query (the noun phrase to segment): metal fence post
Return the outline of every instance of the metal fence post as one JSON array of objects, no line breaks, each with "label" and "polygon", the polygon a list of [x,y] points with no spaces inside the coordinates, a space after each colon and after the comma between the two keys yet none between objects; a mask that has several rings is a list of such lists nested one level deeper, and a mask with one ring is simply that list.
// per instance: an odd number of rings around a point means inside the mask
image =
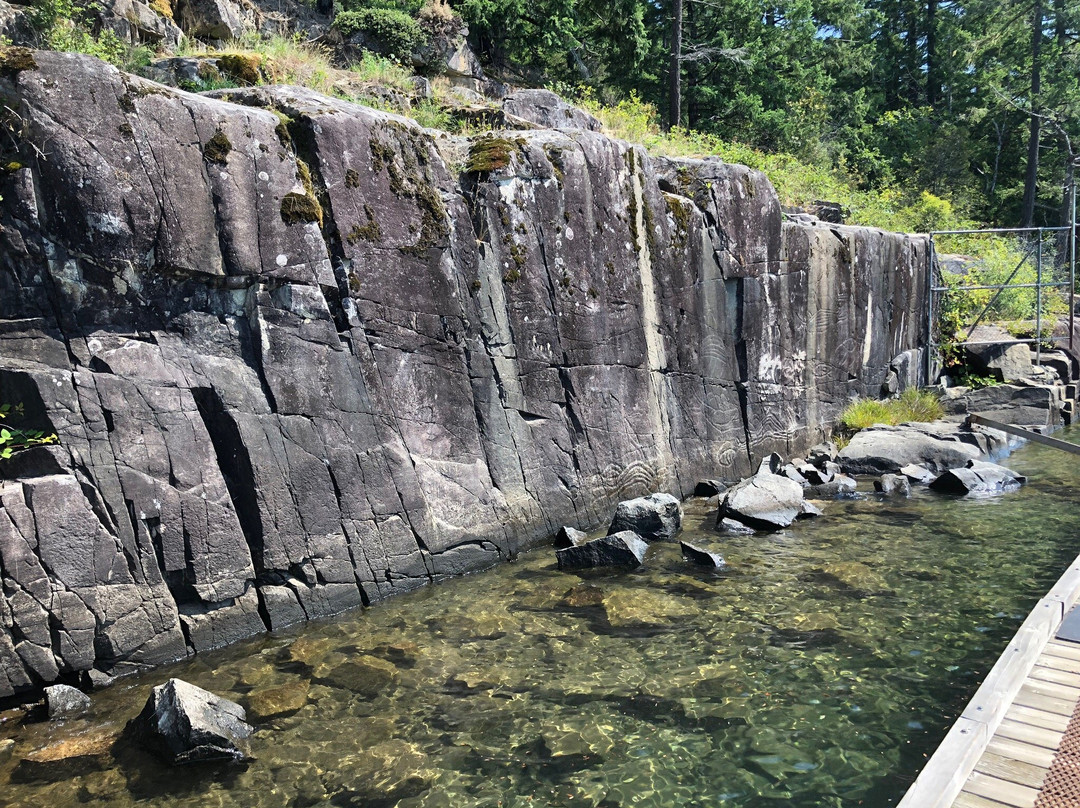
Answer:
[{"label": "metal fence post", "polygon": [[934,382],[931,378],[933,346],[933,325],[934,309],[933,305],[934,291],[934,280],[935,248],[934,232],[929,232],[929,238],[927,280],[926,341],[925,350],[926,354],[925,365],[925,384],[928,386]]},{"label": "metal fence post", "polygon": [[1039,228],[1037,232],[1038,243],[1036,263],[1036,293],[1037,297],[1036,304],[1036,364],[1041,363],[1041,318],[1042,296],[1042,267],[1043,245],[1043,229]]},{"label": "metal fence post", "polygon": [[1074,330],[1076,270],[1076,231],[1077,227],[1076,216],[1076,183],[1074,174],[1071,190],[1071,213],[1069,233],[1070,247],[1069,307],[1069,345],[1071,351],[1074,346]]}]

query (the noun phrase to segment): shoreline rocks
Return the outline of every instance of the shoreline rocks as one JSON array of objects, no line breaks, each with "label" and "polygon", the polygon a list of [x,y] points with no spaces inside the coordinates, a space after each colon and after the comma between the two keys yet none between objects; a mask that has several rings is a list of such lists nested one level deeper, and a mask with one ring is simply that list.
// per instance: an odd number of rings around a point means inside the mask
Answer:
[{"label": "shoreline rocks", "polygon": [[559,569],[577,569],[613,566],[635,567],[643,563],[648,544],[644,539],[632,531],[627,530],[615,533],[574,546],[560,549],[556,551]]},{"label": "shoreline rocks", "polygon": [[607,533],[612,535],[631,530],[646,542],[669,541],[681,530],[683,513],[681,504],[676,497],[665,493],[655,493],[647,496],[619,502]]},{"label": "shoreline rocks", "polygon": [[963,468],[948,470],[929,484],[930,489],[943,493],[963,495],[992,495],[1017,490],[1027,482],[1027,478],[1001,465],[979,461],[971,461]]},{"label": "shoreline rocks", "polygon": [[174,678],[154,688],[141,713],[129,725],[132,732],[172,765],[217,761],[243,762],[250,756],[247,741],[254,729],[247,723],[245,710],[240,705],[179,679]]}]

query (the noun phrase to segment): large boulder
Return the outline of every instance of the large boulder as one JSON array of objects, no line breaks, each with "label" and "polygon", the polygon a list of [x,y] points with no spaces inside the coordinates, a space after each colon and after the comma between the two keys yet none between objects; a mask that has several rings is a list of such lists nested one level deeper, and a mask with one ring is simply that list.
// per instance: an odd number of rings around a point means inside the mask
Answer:
[{"label": "large boulder", "polygon": [[90,708],[91,704],[90,698],[76,688],[66,685],[60,684],[45,688],[45,697],[47,712],[50,719],[64,718],[83,713]]},{"label": "large boulder", "polygon": [[1041,426],[1060,424],[1060,410],[1064,402],[1064,388],[1060,386],[1028,384],[1019,385],[1001,384],[966,392],[958,396],[948,398],[942,402],[947,413],[958,415],[969,413],[983,414],[1003,423]]},{"label": "large boulder", "polygon": [[718,518],[718,525],[722,525],[724,518],[732,518],[743,524],[764,529],[779,529],[788,526],[803,513],[804,495],[802,485],[777,474],[760,473],[730,488],[722,498]]},{"label": "large boulder", "polygon": [[608,531],[609,535],[631,530],[647,542],[672,540],[681,528],[683,512],[680,503],[674,496],[664,493],[656,493],[643,497],[618,503]]},{"label": "large boulder", "polygon": [[593,540],[579,545],[556,550],[559,569],[570,569],[615,566],[637,567],[642,563],[649,544],[632,531],[626,530]]},{"label": "large boulder", "polygon": [[859,431],[838,455],[838,460],[845,473],[876,475],[898,472],[904,466],[916,464],[937,472],[964,465],[970,460],[979,459],[983,454],[971,433],[965,433],[959,426],[951,424],[903,424],[898,426],[878,425]]},{"label": "large boulder", "polygon": [[245,34],[258,30],[262,21],[262,15],[258,7],[250,0],[176,0],[173,17],[186,34],[199,39],[228,41],[238,39]]},{"label": "large boulder", "polygon": [[1018,489],[1026,482],[1026,477],[1000,465],[986,462],[972,461],[966,467],[948,470],[930,484],[931,489],[944,493],[963,495],[994,495]]},{"label": "large boulder", "polygon": [[510,94],[501,102],[504,113],[524,120],[546,129],[578,129],[592,131],[600,131],[602,126],[599,120],[590,114],[569,104],[559,96],[551,91],[539,89],[525,89]]},{"label": "large boulder", "polygon": [[246,721],[246,713],[240,705],[179,679],[174,678],[154,688],[142,712],[132,723],[133,731],[167,761],[175,765],[208,761],[245,761],[249,755],[247,740],[254,730]]},{"label": "large boulder", "polygon": [[1032,373],[1031,351],[1026,344],[1016,344],[1012,335],[997,326],[987,325],[980,325],[973,330],[965,347],[969,363],[977,370],[993,377],[998,381],[1013,381],[1026,378]]}]

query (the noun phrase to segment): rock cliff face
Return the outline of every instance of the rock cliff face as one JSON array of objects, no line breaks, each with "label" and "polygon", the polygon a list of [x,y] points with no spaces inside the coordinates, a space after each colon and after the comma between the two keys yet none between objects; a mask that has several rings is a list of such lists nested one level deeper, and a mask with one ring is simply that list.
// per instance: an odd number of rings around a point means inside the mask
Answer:
[{"label": "rock cliff face", "polygon": [[0,88],[7,108],[0,245],[0,401],[24,401],[29,423],[58,433],[60,445],[21,453],[0,465],[0,696],[94,668],[110,671],[168,660],[301,620],[327,615],[501,560],[567,524],[592,527],[608,519],[615,500],[658,490],[687,495],[698,478],[739,475],[764,453],[805,449],[853,393],[877,393],[893,356],[917,347],[925,282],[923,240],[866,229],[784,224],[775,192],[761,173],[717,162],[658,159],[593,131],[534,131],[467,140],[423,130],[403,119],[289,87],[228,91],[211,98],[169,90],[81,56],[39,52],[33,65],[6,63]]}]

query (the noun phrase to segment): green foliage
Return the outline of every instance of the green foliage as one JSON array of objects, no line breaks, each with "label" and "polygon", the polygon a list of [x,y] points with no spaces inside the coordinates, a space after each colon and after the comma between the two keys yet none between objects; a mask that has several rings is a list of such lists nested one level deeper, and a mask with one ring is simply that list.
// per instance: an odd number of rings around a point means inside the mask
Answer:
[{"label": "green foliage", "polygon": [[[58,439],[56,433],[46,433],[40,430],[22,429],[6,425],[0,425],[0,460],[9,458],[15,453],[36,446],[56,443]],[[13,404],[5,403],[0,405],[0,421],[5,421],[11,417],[20,418],[25,417],[25,409],[22,403]]]},{"label": "green foliage", "polygon": [[840,416],[839,423],[840,428],[849,434],[876,424],[894,425],[909,422],[931,422],[943,417],[944,411],[938,398],[932,391],[909,388],[898,397],[882,401],[862,398],[854,400]]},{"label": "green foliage", "polygon": [[[92,9],[89,5],[78,4],[73,0],[38,0],[30,17],[31,23],[37,33],[42,47],[53,50],[89,54],[123,68],[129,67],[129,47],[111,30],[103,29],[94,34]],[[142,60],[146,54],[139,49],[135,61]]]},{"label": "green foliage", "polygon": [[423,126],[429,128],[448,130],[452,124],[452,116],[450,112],[431,99],[423,99],[409,110],[407,114]]},{"label": "green foliage", "polygon": [[348,37],[361,33],[378,42],[389,56],[404,61],[417,49],[427,44],[428,36],[416,19],[403,11],[393,8],[366,7],[343,12],[334,19],[334,26],[343,36]]}]

